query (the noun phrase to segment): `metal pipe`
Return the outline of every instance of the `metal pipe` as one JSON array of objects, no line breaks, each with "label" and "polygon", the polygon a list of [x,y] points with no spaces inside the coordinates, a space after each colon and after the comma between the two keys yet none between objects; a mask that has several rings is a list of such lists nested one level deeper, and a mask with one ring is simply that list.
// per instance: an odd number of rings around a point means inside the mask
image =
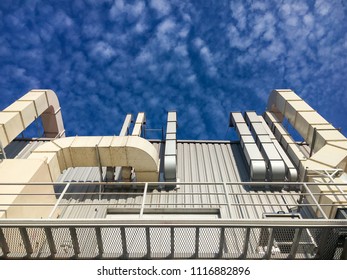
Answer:
[{"label": "metal pipe", "polygon": [[141,219],[135,220],[119,220],[97,219],[22,219],[0,219],[0,228],[23,227],[29,227],[33,228],[48,227],[56,228],[67,227],[76,227],[80,228],[87,227],[102,227],[102,226],[114,228],[125,227],[144,227],[151,226],[160,228],[175,227],[187,227],[185,228],[200,227],[213,228],[226,227],[230,228],[245,227],[255,228],[264,227],[301,228],[347,228],[347,224],[345,220],[335,219],[273,219],[269,220],[265,219],[227,219],[205,220],[165,220],[165,224],[160,220],[145,220]]}]

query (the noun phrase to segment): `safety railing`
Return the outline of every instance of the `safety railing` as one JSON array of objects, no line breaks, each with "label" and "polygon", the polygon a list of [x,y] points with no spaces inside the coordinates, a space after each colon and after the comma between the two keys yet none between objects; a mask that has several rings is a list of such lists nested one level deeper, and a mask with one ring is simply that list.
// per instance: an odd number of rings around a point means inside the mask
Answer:
[{"label": "safety railing", "polygon": [[[129,183],[102,183],[102,189],[109,190],[99,193],[100,182],[63,182],[21,183],[4,183],[0,185],[53,185],[60,190],[55,193],[57,199],[55,203],[0,203],[0,206],[23,207],[51,207],[51,213],[47,219],[0,219],[0,257],[6,259],[44,259],[48,258],[63,259],[75,258],[80,259],[173,259],[186,258],[257,259],[347,259],[347,220],[328,219],[321,207],[334,206],[333,204],[322,204],[318,202],[322,193],[311,192],[311,186],[322,185],[322,183],[218,182],[191,182],[169,183],[165,182]],[[314,219],[271,218],[247,219],[235,219],[219,217],[215,219],[205,219],[201,220],[180,218],[170,219],[157,219],[155,215],[145,215],[150,208],[160,209],[176,207],[181,203],[184,211],[199,211],[203,208],[226,208],[231,216],[235,207],[253,207],[276,206],[287,207],[289,217],[297,213],[304,207],[315,208],[320,214]],[[139,198],[132,205],[137,216],[133,219],[91,218],[76,219],[54,218],[53,213],[58,209],[85,205],[102,206],[107,199],[116,195],[135,196]],[[148,199],[149,196],[154,197],[176,195],[175,192],[188,186],[196,187],[178,195],[185,196],[202,195],[219,197],[215,202],[203,203],[198,201],[164,202],[159,199]],[[325,183],[327,187],[332,186],[331,195],[347,196],[343,190],[347,184],[342,184],[336,189],[336,183]],[[94,196],[96,201],[76,201],[72,203],[66,198],[88,194]],[[260,199],[259,202],[242,200],[242,197],[256,197],[265,197],[273,196],[279,198],[267,203]],[[92,192],[80,190],[91,185],[96,186]],[[44,196],[48,193],[27,194],[21,196]],[[2,197],[16,195],[13,193],[1,193]],[[119,203],[115,208],[120,209],[128,204]],[[163,192],[152,192],[159,187]],[[205,186],[215,186],[211,190]],[[286,192],[287,188],[296,190]],[[165,186],[169,191],[164,191]]]}]

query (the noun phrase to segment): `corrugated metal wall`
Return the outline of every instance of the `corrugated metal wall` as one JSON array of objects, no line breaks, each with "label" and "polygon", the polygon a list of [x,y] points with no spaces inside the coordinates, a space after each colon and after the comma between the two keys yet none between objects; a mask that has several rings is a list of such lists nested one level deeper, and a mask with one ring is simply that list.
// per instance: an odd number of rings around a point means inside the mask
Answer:
[{"label": "corrugated metal wall", "polygon": [[[299,194],[292,192],[285,192],[283,197],[281,192],[270,191],[265,189],[257,191],[240,185],[227,186],[211,184],[203,185],[196,184],[192,185],[182,185],[176,189],[166,190],[150,189],[146,197],[146,208],[164,208],[168,209],[185,208],[188,213],[191,208],[219,209],[221,218],[245,219],[254,218],[262,218],[263,213],[272,213],[280,211],[288,212],[291,207],[286,204],[295,204]],[[180,182],[237,182],[250,180],[239,143],[219,142],[178,141],[177,146],[177,177]],[[105,218],[109,208],[135,209],[141,209],[143,187],[128,186],[121,188],[101,188],[105,191],[100,197],[98,193],[100,184],[85,186],[71,186],[61,203],[61,218]],[[68,168],[59,178],[59,182],[100,182],[99,167],[85,167],[83,168]],[[37,141],[15,141],[5,149],[9,158],[25,158],[29,156],[30,152],[43,142]],[[153,142],[161,156],[165,148],[160,142]],[[57,193],[61,193],[64,188],[60,186],[56,188]],[[161,174],[163,169],[163,156],[161,158]],[[105,176],[105,168],[103,168],[103,176]],[[279,204],[274,206],[269,204]]]}]

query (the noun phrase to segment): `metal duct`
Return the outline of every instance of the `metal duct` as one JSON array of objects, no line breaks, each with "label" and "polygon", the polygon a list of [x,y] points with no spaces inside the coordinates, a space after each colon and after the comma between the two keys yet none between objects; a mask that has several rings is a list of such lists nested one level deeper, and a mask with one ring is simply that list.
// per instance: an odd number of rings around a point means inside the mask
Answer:
[{"label": "metal duct", "polygon": [[166,181],[176,181],[176,176],[177,154],[177,142],[176,138],[177,126],[177,117],[176,112],[168,112],[167,124],[166,137],[165,147],[164,170],[164,176]]},{"label": "metal duct", "polygon": [[[114,174],[119,174],[121,178],[122,181],[131,181],[132,169],[132,167],[127,167],[123,166],[125,167],[120,167],[114,168],[115,170]],[[133,120],[132,118],[132,114],[127,114],[125,119],[121,130],[119,136],[125,136],[129,135],[129,129],[131,124]],[[140,131],[138,137],[141,133],[142,125],[143,120],[145,116],[139,114],[137,118],[137,123],[138,125],[136,129],[136,130]],[[133,130],[133,135],[135,131],[135,127]],[[119,175],[118,178],[119,180]]]},{"label": "metal duct", "polygon": [[141,136],[142,130],[142,126],[146,123],[146,119],[145,114],[144,112],[139,112],[141,113],[138,113],[133,130],[132,135],[133,136]]},{"label": "metal duct", "polygon": [[153,182],[158,181],[159,167],[159,156],[155,147],[148,141],[140,137],[134,136],[92,136],[88,137],[70,137],[57,139],[37,147],[27,159],[46,159],[51,175],[52,181],[56,180],[62,171],[70,167],[112,166],[126,166],[135,168],[137,181],[142,182],[148,181]]},{"label": "metal duct", "polygon": [[276,138],[281,144],[284,149],[287,153],[298,169],[300,168],[300,162],[305,161],[306,159],[305,155],[301,152],[297,145],[291,136],[283,126],[277,118],[277,117],[274,113],[270,112],[265,112],[264,114],[264,118],[266,122]]},{"label": "metal duct", "polygon": [[256,181],[261,181],[265,180],[266,176],[266,166],[265,161],[259,150],[249,129],[241,113],[237,112],[230,112],[230,125],[234,126],[240,138],[241,145],[248,165],[250,169],[250,174],[251,180]]},{"label": "metal duct", "polygon": [[45,90],[32,90],[3,110],[0,114],[0,141],[4,148],[33,122],[37,118],[41,116],[45,136],[49,138],[64,137],[65,133],[61,110],[57,96],[52,90]]},{"label": "metal duct", "polygon": [[277,150],[269,134],[264,127],[262,121],[262,117],[258,116],[255,112],[245,112],[245,118],[246,122],[250,127],[256,140],[256,143],[265,159],[267,164],[268,170],[268,176],[271,181],[284,181],[285,177],[285,164],[283,161],[281,156]]}]

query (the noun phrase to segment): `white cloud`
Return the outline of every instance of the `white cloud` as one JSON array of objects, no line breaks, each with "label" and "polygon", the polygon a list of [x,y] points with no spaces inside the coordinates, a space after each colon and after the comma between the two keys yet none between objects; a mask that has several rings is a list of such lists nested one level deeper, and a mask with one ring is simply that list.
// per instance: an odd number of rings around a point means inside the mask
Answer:
[{"label": "white cloud", "polygon": [[102,41],[98,41],[100,42],[93,43],[91,47],[91,52],[96,59],[101,58],[99,57],[108,59],[113,57],[115,54],[115,50],[107,43]]},{"label": "white cloud", "polygon": [[314,6],[316,10],[320,15],[325,16],[329,14],[331,10],[331,3],[330,5],[329,1],[321,0],[316,0],[315,5],[316,6]]},{"label": "white cloud", "polygon": [[171,11],[171,7],[169,2],[165,0],[151,0],[150,5],[153,9],[155,9],[160,16],[164,16],[168,15]]}]

